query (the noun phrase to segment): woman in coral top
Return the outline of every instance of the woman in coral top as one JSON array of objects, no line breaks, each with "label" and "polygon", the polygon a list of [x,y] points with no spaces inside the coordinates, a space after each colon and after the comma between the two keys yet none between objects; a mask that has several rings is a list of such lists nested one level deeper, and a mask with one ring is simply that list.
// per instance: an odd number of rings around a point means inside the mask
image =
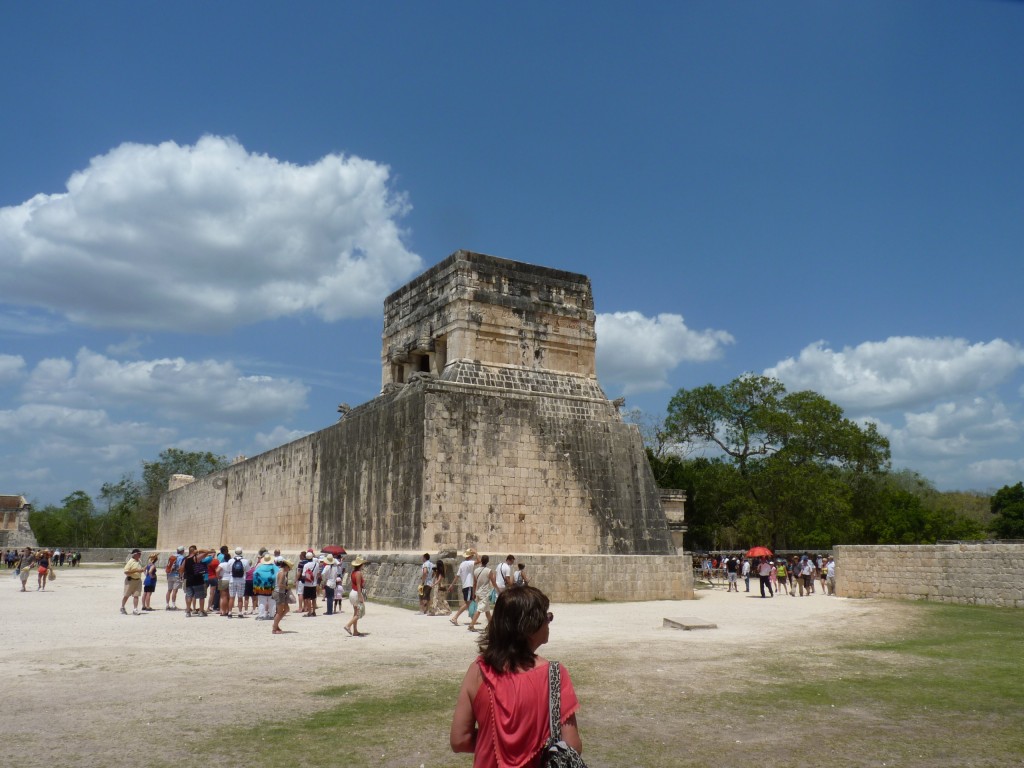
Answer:
[{"label": "woman in coral top", "polygon": [[[474,768],[521,768],[535,765],[549,734],[548,661],[536,654],[536,649],[548,641],[552,614],[548,612],[549,600],[539,589],[526,586],[504,591],[496,601],[493,617],[480,641],[480,655],[469,667],[459,693],[451,726],[450,741],[453,752],[474,752]],[[567,670],[561,666],[561,711],[563,740],[579,752],[583,749],[575,717],[579,704]]]}]

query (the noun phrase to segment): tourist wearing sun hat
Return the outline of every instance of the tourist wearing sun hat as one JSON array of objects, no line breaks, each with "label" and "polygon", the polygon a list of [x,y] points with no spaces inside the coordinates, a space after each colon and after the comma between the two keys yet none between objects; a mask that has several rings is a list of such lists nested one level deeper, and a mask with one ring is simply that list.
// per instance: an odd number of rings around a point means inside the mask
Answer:
[{"label": "tourist wearing sun hat", "polygon": [[260,560],[253,572],[253,590],[257,600],[257,613],[256,620],[272,620],[274,616],[274,605],[273,596],[277,574],[279,569],[274,563],[274,559],[269,553],[265,553]]},{"label": "tourist wearing sun hat", "polygon": [[276,576],[275,583],[274,597],[276,604],[276,610],[272,630],[272,634],[281,634],[280,621],[290,609],[289,605],[291,596],[288,587],[288,575],[293,566],[292,561],[281,557],[277,564],[279,570]]},{"label": "tourist wearing sun hat", "polygon": [[302,568],[300,576],[302,584],[302,608],[306,617],[316,617],[317,586],[320,573],[320,564],[312,550],[305,552],[306,561]]},{"label": "tourist wearing sun hat", "polygon": [[321,558],[322,565],[320,577],[324,590],[324,597],[326,605],[326,615],[334,615],[335,592],[338,587],[339,566],[332,554],[328,553]]},{"label": "tourist wearing sun hat", "polygon": [[125,583],[120,611],[121,614],[126,614],[126,604],[129,597],[133,597],[133,614],[139,615],[139,601],[142,588],[141,578],[145,568],[141,563],[141,550],[136,548],[131,553],[123,569],[125,576]]},{"label": "tourist wearing sun hat", "polygon": [[221,615],[228,618],[232,617],[233,609],[237,603],[239,614],[238,618],[244,618],[243,607],[245,588],[245,575],[250,565],[249,560],[243,557],[244,551],[240,546],[235,548],[233,556],[222,564],[221,571],[227,583],[227,588],[226,598],[222,595],[222,606]]},{"label": "tourist wearing sun hat", "polygon": [[353,616],[344,627],[345,631],[352,636],[359,637],[363,636],[358,627],[358,621],[365,612],[365,580],[361,568],[366,562],[362,556],[357,556],[351,563],[352,569],[349,599],[353,608]]}]

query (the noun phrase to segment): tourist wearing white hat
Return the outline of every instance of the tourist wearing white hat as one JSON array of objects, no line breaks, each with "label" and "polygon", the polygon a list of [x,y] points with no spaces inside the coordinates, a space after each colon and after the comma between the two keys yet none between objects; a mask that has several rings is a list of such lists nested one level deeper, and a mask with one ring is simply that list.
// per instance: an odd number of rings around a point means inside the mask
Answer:
[{"label": "tourist wearing white hat", "polygon": [[222,571],[228,581],[227,601],[222,606],[221,615],[231,619],[236,600],[239,610],[238,618],[244,618],[242,607],[245,590],[245,575],[249,568],[249,561],[243,557],[244,551],[242,547],[236,547],[233,556],[222,565]]},{"label": "tourist wearing white hat", "polygon": [[317,585],[320,572],[320,564],[312,550],[305,552],[307,561],[302,568],[300,578],[302,585],[302,609],[306,617],[316,617],[316,611]]},{"label": "tourist wearing white hat", "polygon": [[364,578],[361,568],[365,561],[361,556],[357,556],[352,562],[352,571],[349,598],[353,608],[353,616],[345,626],[345,631],[352,636],[359,637],[363,636],[358,627],[358,621],[365,612],[365,597],[364,593],[365,585]]},{"label": "tourist wearing white hat", "polygon": [[335,602],[335,590],[341,587],[338,583],[339,568],[336,561],[332,554],[328,553],[323,557],[320,578],[324,588],[326,608],[326,615],[333,615]]}]

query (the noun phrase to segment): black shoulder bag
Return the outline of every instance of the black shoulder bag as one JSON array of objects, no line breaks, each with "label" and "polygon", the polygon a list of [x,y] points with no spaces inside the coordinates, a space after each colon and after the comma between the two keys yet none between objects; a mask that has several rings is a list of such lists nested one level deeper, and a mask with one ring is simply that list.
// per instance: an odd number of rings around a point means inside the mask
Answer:
[{"label": "black shoulder bag", "polygon": [[540,761],[540,768],[587,768],[581,756],[561,738],[560,712],[561,708],[560,664],[552,659],[549,663],[549,711],[550,735],[542,751]]}]

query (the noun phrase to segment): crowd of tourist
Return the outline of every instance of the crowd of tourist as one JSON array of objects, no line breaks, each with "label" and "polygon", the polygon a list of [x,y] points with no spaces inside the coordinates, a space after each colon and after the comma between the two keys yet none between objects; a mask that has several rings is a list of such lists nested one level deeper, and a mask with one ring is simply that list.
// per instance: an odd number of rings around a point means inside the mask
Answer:
[{"label": "crowd of tourist", "polygon": [[[281,634],[280,621],[292,610],[306,617],[344,613],[343,606],[347,598],[352,616],[342,628],[353,637],[362,637],[358,622],[365,612],[364,558],[358,556],[347,563],[345,555],[305,550],[294,559],[285,558],[279,550],[260,549],[251,560],[242,548],[199,549],[196,545],[179,548],[162,562],[156,553],[143,562],[141,549],[134,549],[124,567],[124,584],[120,612],[127,616],[129,600],[134,615],[157,610],[152,603],[162,571],[165,584],[163,611],[184,610],[186,618],[216,615],[227,618],[249,618],[273,622],[272,633]],[[518,564],[511,553],[496,569],[489,566],[489,557],[469,548],[453,574],[440,557],[432,562],[428,554],[423,554],[418,587],[421,615],[448,616],[455,626],[463,612],[469,617],[468,631],[482,631],[482,618],[490,621],[496,599],[509,587],[529,585],[525,564]],[[449,594],[458,587],[461,604],[453,617]]]},{"label": "crowd of tourist", "polygon": [[[423,555],[419,576],[420,615],[452,615],[447,595],[458,586],[462,603],[450,621],[458,627],[458,616],[467,613],[470,631],[484,633],[480,640],[481,655],[469,668],[458,698],[449,736],[454,752],[499,753],[518,758],[537,756],[538,746],[583,749],[575,718],[579,705],[566,667],[538,656],[537,648],[547,642],[552,615],[546,595],[530,585],[525,566],[510,553],[497,568],[491,568],[489,557],[467,548],[455,573],[449,574],[443,560]],[[365,612],[363,557],[356,556],[346,567],[345,557],[306,549],[293,560],[262,547],[250,560],[242,548],[203,549],[179,547],[162,562],[160,554],[150,554],[144,564],[140,548],[133,549],[123,568],[124,584],[120,612],[127,615],[130,599],[134,616],[157,610],[152,604],[162,570],[165,582],[164,611],[178,611],[181,596],[186,618],[214,616],[272,621],[272,633],[281,634],[280,622],[294,607],[306,617],[317,617],[321,599],[325,616],[343,613],[346,584],[352,616],[343,629],[354,637],[363,636],[357,624]],[[57,550],[24,548],[11,559],[3,552],[3,562],[20,576],[23,592],[30,575],[35,574],[40,591],[60,563]],[[549,728],[549,707],[556,700],[559,714],[553,733]],[[80,560],[71,555],[62,560],[76,566]],[[496,718],[489,711],[499,706],[504,717]],[[483,615],[488,624],[478,626]]]},{"label": "crowd of tourist", "polygon": [[80,561],[80,553],[64,553],[59,550],[36,549],[27,546],[21,550],[5,550],[3,557],[3,561],[6,567],[14,570],[16,576],[20,579],[21,591],[26,592],[31,577],[35,576],[37,591],[44,591],[47,583],[56,578],[55,568],[63,566],[66,562],[72,567],[77,566]]},{"label": "crowd of tourist", "polygon": [[281,634],[280,621],[294,610],[306,617],[319,616],[321,599],[325,616],[343,613],[346,580],[353,617],[343,628],[352,636],[362,636],[358,629],[358,620],[365,610],[362,568],[366,560],[357,556],[346,566],[343,555],[337,558],[330,552],[315,553],[309,548],[293,559],[283,556],[280,550],[261,548],[251,559],[240,546],[232,551],[227,547],[204,549],[180,546],[161,563],[159,554],[152,554],[144,564],[141,550],[134,549],[124,567],[124,587],[120,611],[127,615],[127,604],[131,599],[133,615],[156,610],[151,604],[162,572],[165,580],[164,611],[179,611],[179,597],[187,618],[200,618],[215,615],[226,618],[253,618],[258,621],[272,621],[273,634]]},{"label": "crowd of tourist", "polygon": [[516,565],[516,557],[510,553],[497,568],[491,568],[489,555],[480,555],[472,548],[463,551],[463,559],[454,573],[449,576],[446,572],[446,567],[441,557],[432,563],[427,553],[423,555],[419,588],[421,614],[450,616],[451,612],[447,595],[458,586],[461,599],[460,606],[450,621],[453,625],[459,626],[458,618],[465,612],[469,618],[468,630],[475,632],[481,630],[477,625],[482,615],[490,622],[493,607],[498,597],[507,589],[514,586],[527,586],[529,582],[524,562]]},{"label": "crowd of tourist", "polygon": [[772,597],[779,592],[794,596],[809,596],[817,592],[816,582],[820,582],[821,588],[820,595],[835,596],[835,562],[833,556],[818,554],[805,553],[801,555],[749,557],[743,554],[706,555],[695,559],[695,566],[702,578],[710,582],[719,579],[726,581],[730,592],[739,592],[739,580],[744,582],[745,592],[750,592],[751,577],[758,578],[761,597]]}]

